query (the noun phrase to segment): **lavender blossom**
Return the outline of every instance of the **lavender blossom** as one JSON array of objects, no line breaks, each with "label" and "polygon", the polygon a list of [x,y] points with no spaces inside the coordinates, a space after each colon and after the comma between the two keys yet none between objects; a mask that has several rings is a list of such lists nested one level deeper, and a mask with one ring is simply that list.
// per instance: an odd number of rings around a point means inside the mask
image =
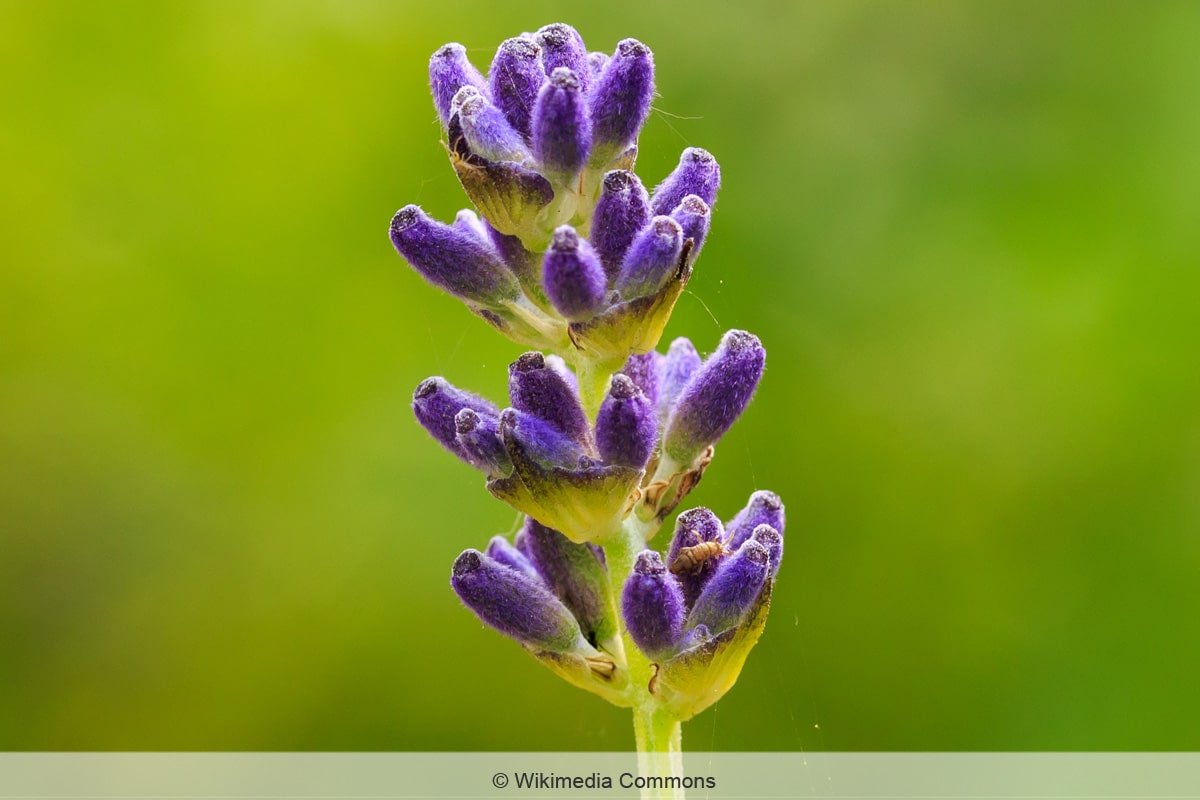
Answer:
[{"label": "lavender blossom", "polygon": [[547,467],[573,467],[584,453],[579,443],[566,435],[555,425],[534,415],[510,408],[500,413],[498,426],[501,439],[515,468],[519,462],[524,463],[530,459]]},{"label": "lavender blossom", "polygon": [[586,89],[590,81],[590,68],[588,64],[588,54],[582,38],[578,32],[570,26],[562,23],[555,23],[542,27],[535,35],[535,41],[541,46],[543,67],[546,75],[551,77],[557,69],[565,68],[581,78],[581,88]]},{"label": "lavender blossom", "polygon": [[586,645],[577,621],[568,609],[547,590],[533,581],[530,577],[472,549],[467,549],[456,559],[452,572],[451,585],[462,601],[487,625],[527,645],[556,652],[570,651]]},{"label": "lavender blossom", "polygon": [[497,418],[499,410],[489,402],[473,394],[456,388],[440,377],[431,377],[421,382],[413,393],[412,406],[415,415],[422,426],[440,443],[448,450],[468,463],[474,464],[471,457],[464,451],[457,437],[456,416],[466,408],[483,417]]},{"label": "lavender blossom", "polygon": [[560,184],[569,183],[586,164],[592,143],[591,123],[587,113],[582,83],[576,72],[566,67],[559,67],[551,73],[548,81],[541,89],[534,107],[532,119],[532,140],[533,154],[548,176]]},{"label": "lavender blossom", "polygon": [[649,112],[654,90],[654,68],[651,50],[635,39],[625,39],[619,43],[616,52],[604,67],[590,97],[594,147],[603,162],[629,147],[636,139]]},{"label": "lavender blossom", "polygon": [[641,182],[633,172],[625,170],[614,170],[604,176],[599,197],[596,204],[593,220],[592,242],[601,259],[609,279],[610,286],[615,284],[627,251],[638,233],[648,225],[651,218],[649,196]]},{"label": "lavender blossom", "polygon": [[758,599],[768,576],[770,565],[769,551],[757,541],[752,540],[747,542],[719,567],[693,605],[686,622],[688,627],[700,624],[707,626],[715,635],[734,627],[744,620]]},{"label": "lavender blossom", "polygon": [[651,406],[657,408],[659,387],[659,372],[663,356],[656,352],[652,351],[644,354],[630,356],[622,369],[622,373],[631,379],[640,391],[645,395]]},{"label": "lavender blossom", "polygon": [[623,260],[616,283],[616,288],[624,298],[633,298],[651,294],[657,291],[677,266],[683,242],[681,226],[668,216],[655,216],[650,224],[636,235]]},{"label": "lavender blossom", "polygon": [[629,633],[636,644],[652,658],[658,658],[671,653],[680,642],[686,610],[683,596],[678,586],[668,573],[658,553],[648,550],[639,554],[632,571],[624,586],[622,594],[622,613]]},{"label": "lavender blossom", "polygon": [[490,160],[523,162],[530,157],[530,152],[521,133],[509,123],[504,112],[478,92],[460,101],[457,111],[460,125],[467,142],[473,152]]},{"label": "lavender blossom", "polygon": [[662,364],[660,381],[659,412],[664,422],[674,407],[676,401],[683,389],[702,365],[702,360],[692,342],[685,337],[679,337],[671,343]]},{"label": "lavender blossom", "polygon": [[699,197],[695,195],[687,195],[671,213],[671,217],[680,225],[684,241],[692,241],[688,256],[689,261],[694,262],[697,257],[709,230],[711,223],[711,211],[708,205]]},{"label": "lavender blossom", "polygon": [[652,453],[657,437],[656,414],[652,404],[631,379],[619,373],[613,376],[609,391],[598,413],[595,429],[597,448],[602,459],[607,463],[639,469],[644,468]]},{"label": "lavender blossom", "polygon": [[499,418],[490,414],[482,415],[470,408],[463,408],[455,415],[456,440],[465,460],[491,477],[507,475],[512,472],[512,463],[500,436],[499,427]]},{"label": "lavender blossom", "polygon": [[780,532],[768,525],[764,524],[756,527],[751,539],[763,546],[768,551],[770,568],[768,574],[768,579],[773,580],[776,576],[780,566],[783,553],[783,538]]},{"label": "lavender blossom", "polygon": [[429,65],[429,75],[435,108],[445,129],[451,116],[451,102],[455,94],[464,86],[472,86],[483,92],[486,88],[486,81],[476,68],[469,61],[464,47],[457,43],[449,43],[440,48],[432,55]]},{"label": "lavender blossom", "polygon": [[610,596],[607,572],[604,565],[589,546],[572,542],[558,532],[528,517],[524,529],[530,559],[550,590],[575,615],[586,638],[593,644],[607,640],[616,633],[616,624],[609,614]]},{"label": "lavender blossom", "polygon": [[746,507],[741,510],[726,524],[727,546],[730,550],[737,550],[754,532],[761,525],[767,525],[782,534],[785,528],[785,509],[779,496],[772,492],[759,490],[751,495]]},{"label": "lavender blossom", "polygon": [[735,330],[724,335],[716,352],[708,358],[684,388],[668,421],[664,441],[665,452],[678,464],[685,465],[724,435],[749,404],[763,371],[765,352],[758,338],[748,332]]},{"label": "lavender blossom", "polygon": [[490,539],[485,555],[501,564],[524,574],[536,583],[542,583],[542,579],[536,568],[527,555],[499,534]]},{"label": "lavender blossom", "polygon": [[684,150],[678,166],[653,192],[651,202],[654,215],[669,215],[689,195],[696,195],[710,207],[714,204],[720,184],[720,168],[714,157],[707,151],[700,148],[689,147]]},{"label": "lavender blossom", "polygon": [[435,221],[416,205],[408,205],[398,211],[391,222],[390,235],[396,249],[426,280],[463,299],[492,306],[515,299],[521,291],[513,274],[505,268],[497,253],[463,230]]},{"label": "lavender blossom", "polygon": [[522,135],[526,141],[530,140],[532,130],[531,121],[532,110],[545,78],[541,63],[541,47],[535,42],[527,38],[516,37],[504,41],[499,47],[488,72],[488,85],[494,103],[503,113],[512,127]]},{"label": "lavender blossom", "polygon": [[588,420],[573,388],[559,373],[546,365],[544,357],[540,352],[532,351],[524,354],[509,366],[509,393],[513,407],[548,422],[564,435],[582,447],[590,440]]},{"label": "lavender blossom", "polygon": [[545,257],[543,271],[546,293],[556,310],[565,318],[572,321],[585,320],[595,315],[603,303],[606,291],[606,276],[598,255],[587,241],[579,237],[574,228],[564,225],[555,230],[553,238]]},{"label": "lavender blossom", "polygon": [[676,521],[675,531],[668,553],[666,562],[678,583],[688,608],[692,606],[724,557],[724,531],[721,522],[711,510],[700,506],[681,513]]}]

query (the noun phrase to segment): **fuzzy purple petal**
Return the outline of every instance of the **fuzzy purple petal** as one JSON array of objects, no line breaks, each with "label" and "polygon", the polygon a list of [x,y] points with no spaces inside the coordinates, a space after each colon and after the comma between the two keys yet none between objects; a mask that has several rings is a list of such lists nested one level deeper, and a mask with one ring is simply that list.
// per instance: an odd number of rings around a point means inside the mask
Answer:
[{"label": "fuzzy purple petal", "polygon": [[489,414],[480,414],[471,408],[462,408],[455,417],[456,437],[463,458],[490,477],[504,476],[512,472],[512,463],[499,434],[499,417]]},{"label": "fuzzy purple petal", "polygon": [[598,412],[595,428],[597,450],[605,463],[641,469],[645,467],[653,451],[657,438],[657,415],[653,404],[628,376],[618,373],[613,376],[609,390]]},{"label": "fuzzy purple petal", "polygon": [[599,197],[594,211],[591,241],[600,257],[609,278],[609,286],[615,285],[622,263],[629,248],[637,234],[647,226],[651,218],[649,196],[641,182],[633,172],[625,170],[613,170],[604,176]]},{"label": "fuzzy purple petal", "polygon": [[650,224],[636,235],[624,257],[615,287],[625,299],[649,295],[657,291],[677,267],[683,242],[682,231],[678,223],[667,216],[655,216]]},{"label": "fuzzy purple petal", "polygon": [[499,429],[501,439],[512,460],[530,459],[545,467],[575,468],[584,452],[579,443],[566,436],[554,425],[531,414],[510,408],[500,412]]},{"label": "fuzzy purple petal", "polygon": [[457,438],[456,417],[461,410],[468,409],[483,417],[497,418],[499,411],[493,404],[471,393],[458,389],[440,377],[432,377],[420,382],[413,394],[412,407],[417,420],[436,440],[458,457],[474,465],[470,457],[466,454]]},{"label": "fuzzy purple petal", "polygon": [[675,403],[683,389],[702,365],[702,359],[691,341],[685,337],[678,337],[671,343],[663,360],[660,372],[660,384],[658,405],[661,418],[665,420],[673,409]]},{"label": "fuzzy purple petal", "polygon": [[640,649],[652,658],[671,653],[679,643],[686,611],[682,594],[678,586],[669,574],[658,553],[647,550],[638,555],[632,572],[624,585],[622,596],[622,612],[628,632]]},{"label": "fuzzy purple petal", "polygon": [[509,366],[509,390],[511,403],[515,409],[532,415],[551,424],[563,434],[580,445],[584,445],[589,439],[589,427],[587,417],[573,388],[559,373],[546,365],[544,357],[540,352],[531,351],[524,354]]},{"label": "fuzzy purple petal", "polygon": [[720,183],[720,168],[714,157],[707,150],[689,147],[683,151],[679,165],[653,192],[651,202],[653,213],[657,215],[670,214],[683,200],[688,195],[696,195],[711,207],[715,202]]},{"label": "fuzzy purple petal", "polygon": [[610,594],[606,568],[588,544],[576,544],[558,532],[543,525],[528,517],[524,527],[530,559],[550,590],[576,617],[585,636],[593,645],[615,633],[615,621],[609,618],[609,600]]},{"label": "fuzzy purple petal", "polygon": [[778,572],[783,554],[783,537],[777,530],[768,525],[763,524],[756,527],[751,539],[764,547],[768,551],[770,568],[768,575],[770,579],[774,579]]},{"label": "fuzzy purple petal", "polygon": [[485,624],[525,644],[557,652],[572,650],[582,642],[581,630],[572,614],[557,598],[527,575],[502,564],[475,550],[466,550],[456,559],[452,572],[451,585],[460,598]]},{"label": "fuzzy purple petal", "polygon": [[760,380],[765,362],[765,352],[758,338],[745,331],[734,330],[725,334],[716,352],[708,358],[684,388],[668,421],[664,438],[664,451],[680,465],[690,464],[694,458],[724,435],[747,407]]},{"label": "fuzzy purple petal", "polygon": [[506,40],[499,47],[488,72],[488,82],[493,102],[503,113],[511,126],[528,141],[531,135],[531,124],[532,110],[545,77],[541,62],[541,48],[537,43],[529,39],[518,37]]},{"label": "fuzzy purple petal", "polygon": [[723,548],[716,548],[716,552],[695,566],[683,569],[679,563],[681,551],[707,543],[721,543],[724,539],[724,529],[719,519],[709,508],[697,507],[681,513],[677,518],[673,537],[668,552],[666,563],[678,582],[687,606],[691,607],[724,557]]},{"label": "fuzzy purple petal", "polygon": [[752,493],[746,506],[741,510],[726,524],[727,546],[730,550],[736,550],[750,537],[759,525],[768,525],[781,534],[785,531],[785,509],[780,497],[771,491],[762,490]]},{"label": "fuzzy purple petal", "polygon": [[692,608],[687,620],[687,626],[703,624],[717,635],[739,624],[754,605],[767,579],[770,567],[768,550],[758,542],[752,540],[747,542],[735,553],[723,562],[708,582]]},{"label": "fuzzy purple petal", "polygon": [[694,262],[698,255],[710,228],[711,222],[711,209],[702,199],[695,195],[688,195],[671,213],[671,217],[680,225],[684,241],[692,240],[692,245],[688,254],[689,262]]},{"label": "fuzzy purple petal", "polygon": [[499,563],[524,574],[538,584],[542,584],[542,579],[536,568],[525,553],[510,543],[501,535],[496,535],[490,540],[485,554]]},{"label": "fuzzy purple petal", "polygon": [[591,82],[591,72],[587,50],[580,34],[572,27],[563,23],[553,23],[543,27],[534,35],[534,39],[541,48],[542,63],[545,74],[550,77],[556,69],[565,68],[579,76],[585,91]]},{"label": "fuzzy purple petal", "polygon": [[561,182],[569,182],[586,164],[591,148],[592,134],[581,82],[575,72],[563,67],[554,70],[540,91],[534,108],[532,120],[532,145],[534,158],[543,166],[543,171]]},{"label": "fuzzy purple petal", "polygon": [[574,228],[564,225],[556,229],[543,263],[543,277],[546,293],[554,307],[562,316],[570,321],[583,321],[591,318],[602,307],[607,287],[607,278],[598,256],[588,241],[578,236]]},{"label": "fuzzy purple petal", "polygon": [[429,75],[434,104],[443,126],[448,124],[451,114],[451,103],[454,96],[462,86],[472,86],[483,92],[486,88],[486,81],[476,68],[469,61],[464,47],[457,43],[449,43],[438,49],[431,57],[429,65]]},{"label": "fuzzy purple petal", "polygon": [[594,146],[598,151],[616,153],[624,150],[635,141],[648,115],[654,92],[654,66],[651,50],[635,39],[626,39],[620,42],[614,55],[605,66],[590,96]]},{"label": "fuzzy purple petal", "polygon": [[654,351],[646,353],[630,356],[621,371],[624,375],[628,376],[649,401],[652,407],[657,409],[659,385],[659,371],[664,356]]},{"label": "fuzzy purple petal", "polygon": [[480,93],[463,100],[458,109],[458,116],[462,131],[472,152],[492,161],[507,161],[522,162],[528,159],[530,154],[523,135],[510,124],[504,113]]},{"label": "fuzzy purple petal", "polygon": [[454,295],[466,300],[489,304],[500,303],[517,298],[520,290],[514,275],[505,267],[498,254],[470,232],[434,220],[416,205],[408,205],[398,211],[391,221],[390,235],[396,250],[427,280]]}]

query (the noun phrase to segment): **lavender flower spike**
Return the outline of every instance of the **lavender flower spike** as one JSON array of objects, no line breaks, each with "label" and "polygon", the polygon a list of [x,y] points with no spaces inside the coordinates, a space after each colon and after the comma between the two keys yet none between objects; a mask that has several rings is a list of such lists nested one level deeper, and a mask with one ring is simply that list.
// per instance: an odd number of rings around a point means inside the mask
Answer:
[{"label": "lavender flower spike", "polygon": [[525,644],[554,652],[564,652],[588,647],[579,626],[572,614],[557,598],[527,575],[512,569],[472,549],[467,549],[457,558],[452,569],[451,585],[460,598],[485,624]]},{"label": "lavender flower spike", "polygon": [[637,40],[630,38],[620,42],[614,55],[604,67],[590,97],[594,145],[594,158],[605,163],[635,142],[649,112],[654,90],[654,65],[650,49]]},{"label": "lavender flower spike", "polygon": [[589,441],[589,427],[586,415],[572,386],[554,369],[546,365],[544,357],[540,352],[530,351],[519,357],[509,368],[509,386],[510,398],[514,408],[532,415],[549,423],[574,442],[583,445]]},{"label": "lavender flower spike", "polygon": [[397,251],[427,280],[461,299],[486,305],[499,305],[516,299],[520,293],[519,283],[496,253],[468,231],[433,220],[420,207],[410,204],[399,210],[392,219],[390,230],[391,239]]},{"label": "lavender flower spike", "polygon": [[586,239],[582,239],[570,225],[564,225],[556,229],[544,260],[543,278],[547,295],[556,310],[569,321],[582,321],[591,318],[600,308],[604,300],[607,286],[606,274],[598,256]]},{"label": "lavender flower spike", "polygon": [[444,129],[447,125],[451,116],[451,103],[454,96],[462,86],[472,86],[483,92],[486,88],[486,81],[468,59],[463,45],[456,43],[449,43],[440,48],[432,55],[429,65],[429,75],[434,104]]},{"label": "lavender flower spike", "polygon": [[770,566],[769,551],[757,541],[750,540],[720,566],[696,601],[686,621],[687,628],[703,623],[716,635],[736,626],[743,620],[754,606],[767,579]]},{"label": "lavender flower spike", "polygon": [[683,242],[682,229],[676,221],[666,216],[655,216],[650,224],[637,235],[631,244],[622,263],[615,287],[625,299],[653,294],[659,289],[677,266]]},{"label": "lavender flower spike", "polygon": [[531,135],[531,118],[532,110],[545,77],[541,63],[541,47],[530,39],[516,37],[504,41],[499,47],[488,72],[488,83],[494,104],[504,113],[510,125],[528,141]]},{"label": "lavender flower spike", "polygon": [[745,331],[734,330],[725,334],[716,352],[705,361],[683,390],[668,421],[664,438],[664,450],[677,464],[686,465],[726,433],[748,405],[761,377],[765,361],[765,351],[757,337]]},{"label": "lavender flower spike", "polygon": [[615,285],[622,263],[631,244],[639,232],[647,226],[651,218],[649,196],[641,182],[633,172],[625,170],[616,170],[607,173],[603,178],[600,194],[594,210],[591,239],[608,275],[610,286]]},{"label": "lavender flower spike", "polygon": [[449,451],[474,466],[476,462],[466,453],[457,437],[456,417],[465,408],[483,417],[495,418],[500,413],[496,407],[484,399],[455,387],[440,377],[431,377],[421,382],[414,391],[412,406],[415,415],[422,426]]},{"label": "lavender flower spike", "polygon": [[680,642],[685,614],[684,600],[678,586],[669,574],[658,553],[648,550],[639,554],[622,593],[622,612],[628,632],[636,644],[652,658],[660,658],[670,654]]},{"label": "lavender flower spike", "polygon": [[670,214],[683,200],[687,195],[696,195],[711,207],[715,202],[720,183],[720,168],[714,157],[705,149],[689,147],[684,150],[678,166],[654,191],[651,201],[653,213],[657,215]]},{"label": "lavender flower spike", "polygon": [[607,463],[641,469],[645,467],[652,453],[657,437],[657,417],[653,405],[628,376],[617,372],[612,378],[610,389],[599,410],[595,427],[596,445],[602,459]]},{"label": "lavender flower spike", "polygon": [[778,495],[771,491],[761,490],[752,494],[745,508],[740,511],[726,524],[727,548],[736,551],[755,531],[761,525],[767,525],[783,535],[786,520],[784,506]]},{"label": "lavender flower spike", "polygon": [[548,82],[542,87],[533,111],[532,124],[532,142],[534,158],[542,165],[544,173],[561,185],[570,183],[587,162],[592,140],[591,124],[587,114],[582,85],[576,73],[564,66],[552,71]]}]

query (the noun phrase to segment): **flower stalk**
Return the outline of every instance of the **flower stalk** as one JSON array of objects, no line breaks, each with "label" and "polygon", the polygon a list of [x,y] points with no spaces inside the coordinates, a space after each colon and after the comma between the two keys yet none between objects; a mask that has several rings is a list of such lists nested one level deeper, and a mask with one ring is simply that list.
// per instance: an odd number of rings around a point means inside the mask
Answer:
[{"label": "flower stalk", "polygon": [[560,22],[502,43],[486,76],[471,64],[461,44],[444,45],[430,58],[430,84],[450,161],[475,209],[460,211],[452,224],[440,223],[412,204],[398,211],[389,230],[395,249],[429,282],[461,299],[470,311],[527,349],[509,368],[509,408],[500,407],[436,376],[420,383],[412,400],[416,418],[444,448],[484,474],[489,493],[521,512],[525,521],[514,537],[494,536],[484,552],[466,549],[454,563],[451,585],[465,606],[490,627],[512,639],[561,678],[632,711],[644,797],[683,797],[681,724],[719,699],[734,684],[749,651],[762,633],[783,551],[784,508],[776,495],[759,491],[727,524],[707,508],[680,513],[664,557],[648,543],[706,472],[718,442],[750,404],[765,368],[765,349],[748,331],[728,331],[707,359],[684,337],[657,353],[663,331],[708,235],[722,175],[712,153],[687,147],[675,169],[649,193],[634,171],[638,137],[655,91],[651,49],[634,39],[621,40],[613,54],[588,53],[579,32]]}]

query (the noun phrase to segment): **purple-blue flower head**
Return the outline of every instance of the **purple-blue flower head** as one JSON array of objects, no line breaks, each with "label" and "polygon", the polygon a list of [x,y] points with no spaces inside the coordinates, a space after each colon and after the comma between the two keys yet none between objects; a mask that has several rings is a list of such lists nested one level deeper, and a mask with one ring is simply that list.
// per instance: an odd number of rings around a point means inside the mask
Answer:
[{"label": "purple-blue flower head", "polygon": [[532,144],[534,157],[541,165],[544,173],[561,184],[570,183],[586,163],[591,149],[592,133],[582,85],[577,74],[566,67],[559,67],[552,72],[540,91],[534,108],[532,122]]},{"label": "purple-blue flower head", "polygon": [[504,114],[511,126],[519,132],[528,141],[531,136],[531,115],[538,93],[545,79],[541,63],[541,48],[536,42],[526,38],[516,37],[504,41],[499,47],[488,72],[488,84],[493,102]]},{"label": "purple-blue flower head", "polygon": [[739,624],[754,605],[768,577],[770,566],[769,551],[757,541],[749,540],[735,553],[723,561],[706,585],[689,613],[686,623],[688,627],[701,624],[717,635]]},{"label": "purple-blue flower head", "polygon": [[689,195],[696,195],[711,207],[715,202],[720,183],[720,168],[714,157],[705,149],[690,147],[684,150],[677,168],[653,191],[651,202],[653,213],[657,215],[670,214]]},{"label": "purple-blue flower head", "polygon": [[601,405],[595,425],[596,446],[601,457],[606,463],[640,469],[644,468],[652,453],[657,437],[657,416],[653,405],[628,376],[618,373],[613,376],[608,393]]},{"label": "purple-blue flower head", "polygon": [[433,220],[419,207],[411,204],[399,210],[392,219],[389,232],[395,249],[427,280],[454,295],[466,300],[487,305],[495,305],[516,299],[521,291],[515,276],[504,265],[497,253],[467,231]]},{"label": "purple-blue flower head", "polygon": [[638,555],[632,572],[624,585],[622,596],[622,612],[628,632],[640,649],[652,658],[659,658],[672,652],[680,641],[686,611],[679,587],[669,574],[658,553],[647,550]]},{"label": "purple-blue flower head", "polygon": [[668,216],[655,216],[650,224],[635,236],[623,260],[615,288],[627,299],[654,294],[677,267],[683,242],[682,231],[679,224]]},{"label": "purple-blue flower head", "polygon": [[456,418],[460,411],[468,409],[482,417],[495,419],[500,412],[494,405],[480,397],[455,387],[440,377],[431,377],[421,382],[414,391],[412,403],[414,414],[423,427],[448,450],[468,463],[475,465],[472,459],[463,449],[457,438]]},{"label": "purple-blue flower head", "polygon": [[760,380],[765,362],[765,351],[757,337],[745,331],[734,330],[725,334],[717,350],[708,358],[683,389],[668,420],[664,440],[664,450],[677,464],[686,465],[726,433],[748,405]]},{"label": "purple-blue flower head", "polygon": [[470,548],[459,555],[452,568],[451,585],[462,601],[487,625],[528,645],[549,651],[562,652],[578,649],[584,642],[581,631],[573,615],[557,598],[527,575],[502,564]]},{"label": "purple-blue flower head", "polygon": [[631,170],[614,170],[604,176],[593,216],[591,240],[603,263],[611,285],[615,285],[625,256],[636,235],[647,226],[651,218],[649,196],[641,182]]},{"label": "purple-blue flower head", "polygon": [[607,287],[607,279],[598,255],[586,239],[580,238],[572,226],[564,225],[556,229],[544,259],[543,277],[546,294],[556,310],[569,321],[581,321],[591,318],[601,307],[604,301]]},{"label": "purple-blue flower head", "polygon": [[753,493],[750,497],[746,507],[739,511],[726,525],[727,547],[731,550],[736,550],[748,539],[760,525],[768,525],[781,534],[784,532],[786,519],[784,506],[778,495],[771,491],[761,490]]},{"label": "purple-blue flower head", "polygon": [[564,435],[582,447],[589,441],[589,427],[587,417],[573,388],[560,373],[546,365],[543,353],[531,351],[521,356],[509,366],[509,393],[513,407],[551,424]]},{"label": "purple-blue flower head", "polygon": [[620,42],[614,55],[604,67],[590,97],[594,145],[597,152],[614,155],[624,150],[635,141],[649,112],[654,92],[654,65],[650,49],[635,39],[626,39]]}]

